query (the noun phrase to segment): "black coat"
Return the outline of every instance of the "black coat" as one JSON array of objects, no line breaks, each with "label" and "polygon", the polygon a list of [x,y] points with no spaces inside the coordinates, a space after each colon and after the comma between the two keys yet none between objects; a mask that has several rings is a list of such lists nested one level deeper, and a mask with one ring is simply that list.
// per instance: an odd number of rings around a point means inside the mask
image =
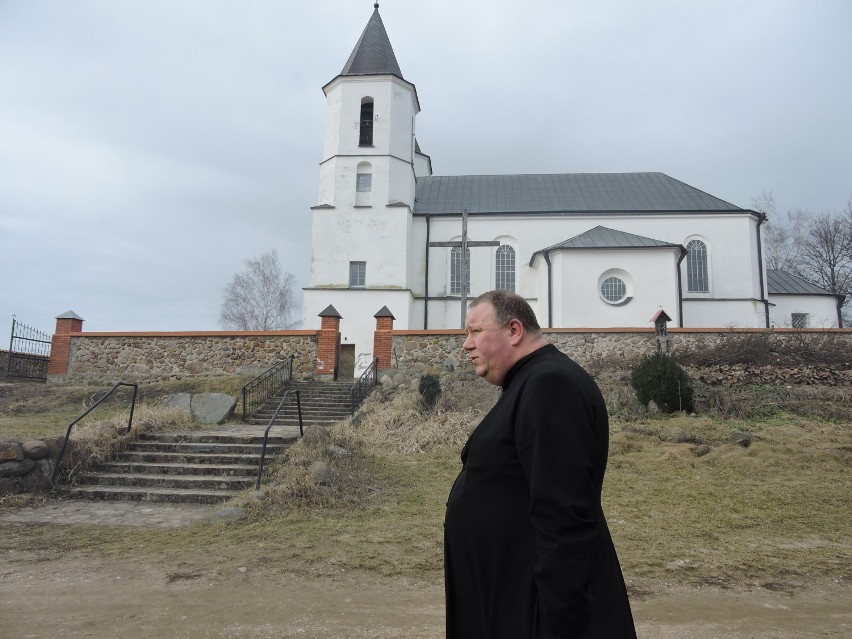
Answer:
[{"label": "black coat", "polygon": [[582,368],[549,344],[518,361],[505,376],[501,398],[474,431],[462,451],[463,468],[450,492],[445,519],[445,574],[448,639],[600,638],[605,639],[634,639],[636,635],[622,573],[601,506],[601,491],[608,454],[608,419],[604,399],[593,380]]}]

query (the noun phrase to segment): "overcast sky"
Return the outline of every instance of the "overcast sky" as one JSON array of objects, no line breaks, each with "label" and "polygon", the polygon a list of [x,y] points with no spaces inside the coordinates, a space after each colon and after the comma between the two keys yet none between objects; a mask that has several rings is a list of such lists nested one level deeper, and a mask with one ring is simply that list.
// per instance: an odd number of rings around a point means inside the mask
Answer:
[{"label": "overcast sky", "polygon": [[[284,269],[306,286],[310,255],[310,207],[317,203],[325,103],[321,87],[339,73],[374,9],[369,0],[0,0],[0,349],[14,313],[22,322],[52,333],[55,316],[71,309],[86,319],[85,330],[217,330],[223,289],[245,260],[277,247]],[[404,77],[417,86],[421,109],[416,136],[436,175],[660,171],[744,208],[764,191],[774,192],[778,210],[840,211],[852,196],[852,1],[840,0],[460,0],[449,2],[384,1],[379,8]]]}]

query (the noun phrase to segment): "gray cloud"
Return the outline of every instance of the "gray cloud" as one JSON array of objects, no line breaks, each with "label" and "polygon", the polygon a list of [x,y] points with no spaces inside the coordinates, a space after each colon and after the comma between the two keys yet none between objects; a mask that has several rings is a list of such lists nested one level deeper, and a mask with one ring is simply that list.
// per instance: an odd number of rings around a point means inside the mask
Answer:
[{"label": "gray cloud", "polygon": [[[285,269],[306,284],[310,237],[310,206],[316,203],[325,107],[321,87],[339,72],[372,12],[372,2],[321,0],[307,3],[165,0],[129,3],[106,0],[7,0],[0,5],[0,193],[0,328],[15,313],[20,320],[51,331],[54,316],[72,308],[86,319],[87,330],[216,330],[222,290],[245,259],[277,247]],[[840,210],[852,194],[849,109],[852,99],[847,67],[852,51],[845,29],[852,20],[852,5],[844,0],[718,0],[714,2],[542,0],[524,4],[502,0],[461,0],[440,6],[385,1],[380,9],[405,78],[416,84],[423,111],[418,119],[418,140],[439,174],[630,171],[661,171],[743,207],[764,190],[774,191],[780,213],[793,208]]]}]

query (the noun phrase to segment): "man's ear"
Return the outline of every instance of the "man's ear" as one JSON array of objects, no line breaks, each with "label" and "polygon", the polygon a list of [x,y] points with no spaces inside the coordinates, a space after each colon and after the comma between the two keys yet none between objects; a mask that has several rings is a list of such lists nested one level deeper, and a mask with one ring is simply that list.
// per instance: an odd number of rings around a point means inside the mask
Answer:
[{"label": "man's ear", "polygon": [[516,319],[511,319],[507,325],[510,332],[510,342],[512,346],[516,346],[523,340],[525,333],[522,323]]}]

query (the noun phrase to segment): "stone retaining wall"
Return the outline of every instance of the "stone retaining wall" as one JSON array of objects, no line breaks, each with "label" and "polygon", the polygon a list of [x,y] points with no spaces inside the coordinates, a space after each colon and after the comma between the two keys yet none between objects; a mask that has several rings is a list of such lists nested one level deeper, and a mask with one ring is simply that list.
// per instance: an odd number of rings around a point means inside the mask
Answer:
[{"label": "stone retaining wall", "polygon": [[265,332],[140,333],[77,333],[71,335],[67,374],[49,378],[53,382],[101,382],[119,379],[134,382],[162,381],[229,374],[254,375],[261,373],[291,355],[295,355],[293,379],[308,379],[315,371],[317,331],[271,331]]},{"label": "stone retaining wall", "polygon": [[26,441],[8,440],[0,443],[0,495],[10,494],[23,491],[28,492],[44,491],[50,488],[50,479],[53,468],[53,460],[57,455],[61,439],[54,438],[49,440],[30,440]]},{"label": "stone retaining wall", "polygon": [[[756,335],[761,338],[761,346],[772,361],[773,352],[798,354],[800,364],[820,364],[809,357],[818,359],[834,353],[841,359],[830,363],[843,369],[852,369],[852,329],[771,330],[751,329],[669,329],[668,337],[672,353],[703,352],[729,347],[730,351],[736,351],[739,344],[753,342]],[[552,329],[544,331],[545,338],[583,366],[593,371],[630,369],[642,358],[657,351],[657,340],[653,329],[604,329],[598,330]],[[418,374],[422,372],[474,371],[463,348],[464,334],[459,330],[446,331],[393,331],[391,366],[405,374]],[[845,353],[847,361],[841,361]]]}]

